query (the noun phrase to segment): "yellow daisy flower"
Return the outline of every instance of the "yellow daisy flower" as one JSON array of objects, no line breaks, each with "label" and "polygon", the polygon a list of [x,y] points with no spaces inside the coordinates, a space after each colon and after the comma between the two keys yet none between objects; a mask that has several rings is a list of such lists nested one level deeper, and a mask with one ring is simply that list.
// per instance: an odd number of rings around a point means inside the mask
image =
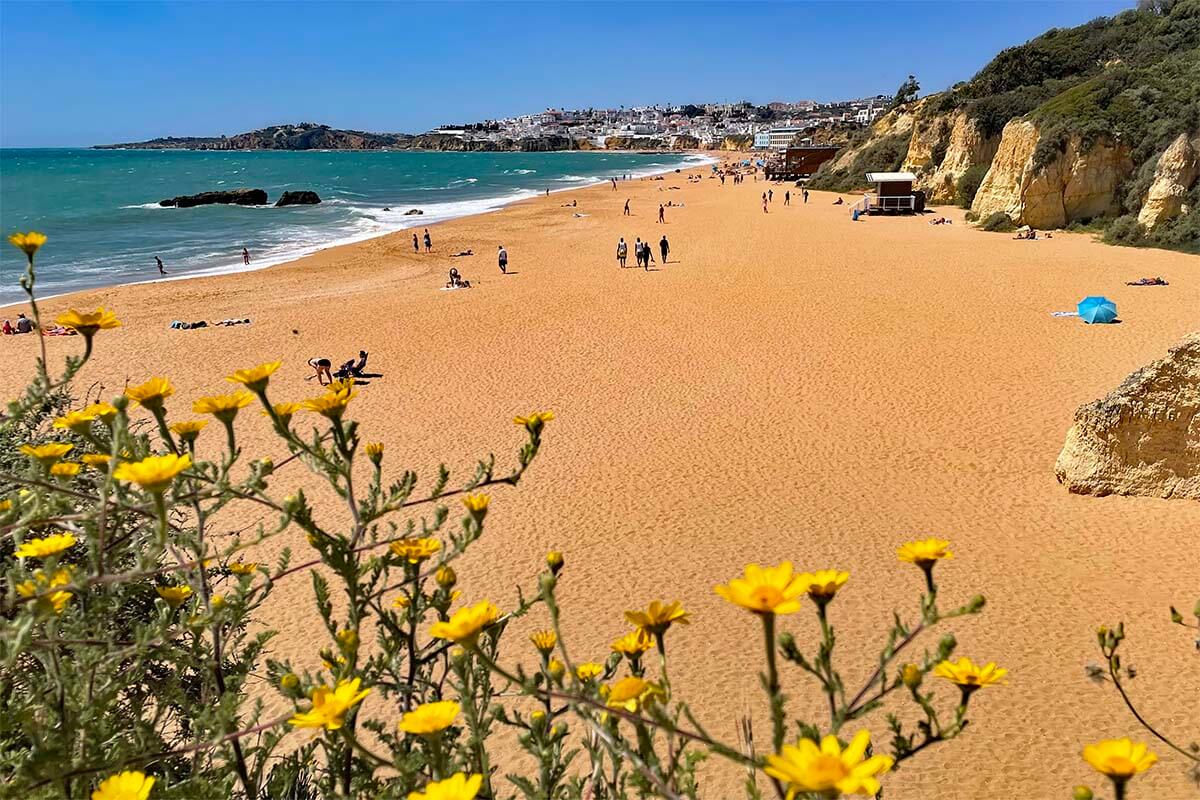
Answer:
[{"label": "yellow daisy flower", "polygon": [[114,406],[106,402],[98,402],[90,405],[83,409],[83,412],[101,420],[106,423],[110,423],[113,418],[117,415],[118,411]]},{"label": "yellow daisy flower", "polygon": [[628,657],[634,657],[639,656],[654,646],[654,641],[648,633],[642,628],[637,628],[614,641],[611,646],[612,650]]},{"label": "yellow daisy flower", "polygon": [[418,564],[436,554],[441,548],[441,541],[431,538],[411,538],[391,542],[388,547],[394,554],[412,564]]},{"label": "yellow daisy flower", "polygon": [[84,435],[90,433],[92,424],[97,418],[96,414],[88,412],[88,409],[70,412],[54,421],[53,427],[59,429],[67,429],[78,435]]},{"label": "yellow daisy flower", "polygon": [[[301,403],[292,402],[280,402],[272,405],[274,411],[280,422],[285,428],[289,426],[292,417],[302,409]],[[265,409],[261,413],[265,416],[271,416]]]},{"label": "yellow daisy flower", "polygon": [[401,731],[416,735],[427,736],[439,733],[454,724],[456,719],[461,712],[460,704],[453,701],[436,701],[422,704],[402,716],[398,726]]},{"label": "yellow daisy flower", "polygon": [[665,699],[665,693],[661,687],[654,683],[631,675],[619,681],[610,688],[606,702],[609,707],[623,709],[629,712],[636,713],[648,704]]},{"label": "yellow daisy flower", "polygon": [[25,253],[30,260],[38,249],[47,241],[47,237],[42,233],[34,231],[30,231],[26,233],[17,233],[11,234],[8,238],[10,243]]},{"label": "yellow daisy flower", "polygon": [[324,686],[318,687],[311,694],[312,708],[307,712],[299,712],[289,719],[289,724],[299,728],[323,728],[327,730],[338,730],[343,726],[345,714],[369,694],[370,689],[359,690],[361,679],[355,678],[351,680],[340,680],[334,690]]},{"label": "yellow daisy flower", "polygon": [[715,586],[715,592],[730,602],[759,614],[789,614],[798,611],[801,605],[799,598],[807,590],[801,576],[794,575],[791,562],[786,561],[775,567],[763,567],[753,564],[745,566],[744,578],[733,578],[728,584]]},{"label": "yellow daisy flower", "polygon": [[51,535],[43,538],[35,538],[26,541],[16,548],[14,555],[18,558],[46,558],[64,551],[72,547],[77,541],[76,537],[69,533]]},{"label": "yellow daisy flower", "polygon": [[80,334],[87,338],[91,338],[99,330],[120,327],[121,323],[113,312],[102,307],[93,312],[80,312],[72,308],[57,318],[56,323],[61,326],[74,329]]},{"label": "yellow daisy flower", "polygon": [[238,370],[226,378],[228,382],[243,384],[250,392],[260,393],[265,389],[272,374],[280,368],[282,361],[267,362],[250,369]]},{"label": "yellow daisy flower", "polygon": [[527,431],[533,434],[539,433],[546,423],[555,419],[554,413],[550,411],[536,411],[526,416],[522,416],[514,417],[513,421],[516,425],[525,427]]},{"label": "yellow daisy flower", "polygon": [[900,546],[897,551],[898,560],[924,567],[932,564],[938,560],[952,558],[953,554],[949,549],[949,541],[936,538],[930,538],[924,540],[908,542]]},{"label": "yellow daisy flower", "polygon": [[189,455],[178,456],[173,454],[147,456],[139,462],[128,462],[117,465],[112,475],[119,480],[138,484],[143,490],[158,494],[168,488],[178,474],[189,468],[192,463]]},{"label": "yellow daisy flower", "polygon": [[209,421],[201,419],[202,420],[187,420],[174,423],[169,426],[170,431],[179,436],[184,443],[195,441],[199,434]]},{"label": "yellow daisy flower", "polygon": [[462,500],[463,504],[470,513],[477,514],[484,511],[488,508],[490,500],[490,495],[484,494],[467,494]]},{"label": "yellow daisy flower", "polygon": [[78,475],[82,467],[81,463],[75,462],[63,462],[54,463],[50,468],[50,475],[58,477],[74,477]]},{"label": "yellow daisy flower", "polygon": [[474,800],[478,793],[482,782],[482,776],[477,774],[468,776],[463,773],[457,773],[448,779],[437,782],[431,782],[426,785],[423,792],[413,792],[409,793],[407,800]]},{"label": "yellow daisy flower", "polygon": [[656,600],[650,603],[646,611],[625,611],[625,618],[631,624],[644,630],[651,635],[660,635],[664,633],[675,623],[686,625],[690,623],[689,615],[682,607],[680,602],[676,601],[667,604]]},{"label": "yellow daisy flower", "polygon": [[578,679],[586,682],[597,678],[605,672],[603,665],[593,662],[586,662],[576,666],[576,675]]},{"label": "yellow daisy flower", "polygon": [[125,391],[126,396],[148,410],[153,411],[161,409],[166,398],[174,394],[174,388],[166,378],[160,377],[152,377],[144,383],[133,387],[128,387]]},{"label": "yellow daisy flower", "polygon": [[173,609],[177,608],[185,602],[193,594],[193,590],[187,585],[176,585],[178,586],[155,587],[158,595],[167,602],[169,606]]},{"label": "yellow daisy flower", "polygon": [[939,663],[934,669],[934,675],[948,680],[963,687],[980,688],[997,684],[1001,684],[1008,671],[998,667],[993,661],[979,667],[968,658],[963,657],[956,663],[947,660]]},{"label": "yellow daisy flower", "polygon": [[445,622],[436,622],[429,629],[430,636],[462,643],[473,642],[483,629],[493,624],[499,616],[499,610],[487,599],[475,604],[458,610]]},{"label": "yellow daisy flower", "polygon": [[244,390],[239,390],[233,393],[199,398],[193,404],[193,412],[200,414],[211,414],[223,423],[232,422],[240,409],[250,405],[254,400],[254,395]]},{"label": "yellow daisy flower", "polygon": [[789,798],[798,793],[814,793],[833,796],[842,795],[857,795],[874,796],[881,790],[877,776],[889,771],[895,762],[891,757],[878,755],[865,759],[865,753],[870,741],[869,731],[860,730],[843,751],[836,736],[831,735],[824,737],[819,746],[810,739],[801,739],[797,745],[785,745],[779,754],[768,756],[765,771],[768,775],[786,784]]},{"label": "yellow daisy flower", "polygon": [[833,570],[819,570],[814,573],[802,573],[798,579],[804,587],[804,591],[814,600],[830,600],[844,584],[848,581],[849,573],[845,571]]},{"label": "yellow daisy flower", "polygon": [[19,452],[40,462],[43,466],[48,467],[60,459],[73,449],[75,445],[68,443],[49,443],[37,446],[29,444],[20,445]]},{"label": "yellow daisy flower", "polygon": [[554,650],[557,643],[557,636],[555,632],[551,630],[543,630],[531,634],[530,639],[536,649],[544,655],[547,655]]},{"label": "yellow daisy flower", "polygon": [[1157,756],[1148,750],[1144,743],[1135,743],[1127,737],[1104,740],[1085,746],[1082,752],[1083,759],[1097,771],[1116,781],[1123,782],[1142,772],[1147,770],[1157,762]]},{"label": "yellow daisy flower", "polygon": [[155,777],[150,777],[141,772],[135,771],[124,771],[105,779],[91,795],[91,800],[148,800],[152,788],[156,781]]}]

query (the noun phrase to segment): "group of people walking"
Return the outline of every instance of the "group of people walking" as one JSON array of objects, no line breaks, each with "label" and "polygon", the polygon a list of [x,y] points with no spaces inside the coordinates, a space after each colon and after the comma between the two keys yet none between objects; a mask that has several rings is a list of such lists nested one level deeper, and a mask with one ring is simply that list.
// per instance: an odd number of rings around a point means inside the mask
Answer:
[{"label": "group of people walking", "polygon": [[[652,244],[648,242],[643,242],[640,237],[635,240],[634,248],[637,265],[648,272],[650,263],[654,263]],[[628,245],[622,236],[617,244],[616,255],[619,266],[624,269],[627,265]],[[666,235],[663,235],[659,243],[662,264],[667,264],[670,250],[670,245]]]}]

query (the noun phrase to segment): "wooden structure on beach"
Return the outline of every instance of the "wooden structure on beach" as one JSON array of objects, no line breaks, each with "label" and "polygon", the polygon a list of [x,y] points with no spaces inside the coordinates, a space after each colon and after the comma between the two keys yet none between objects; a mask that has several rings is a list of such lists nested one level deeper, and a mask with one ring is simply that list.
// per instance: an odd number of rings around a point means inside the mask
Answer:
[{"label": "wooden structure on beach", "polygon": [[924,193],[913,189],[913,184],[917,178],[912,172],[873,172],[866,174],[867,181],[874,186],[874,192],[866,194],[859,206],[859,212],[872,214],[919,213],[924,211]]},{"label": "wooden structure on beach", "polygon": [[767,180],[793,180],[810,177],[822,164],[832,159],[838,151],[838,147],[814,145],[810,146],[788,147],[780,157],[770,160],[764,167]]}]

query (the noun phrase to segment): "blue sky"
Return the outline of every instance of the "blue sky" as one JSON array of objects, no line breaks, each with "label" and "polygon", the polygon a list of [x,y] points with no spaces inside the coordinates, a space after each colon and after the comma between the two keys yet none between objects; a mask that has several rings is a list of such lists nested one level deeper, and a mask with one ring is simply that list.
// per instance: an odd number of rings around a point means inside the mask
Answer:
[{"label": "blue sky", "polygon": [[212,2],[65,3],[0,0],[0,147],[73,146],[175,135],[230,134],[281,122],[315,121],[358,130],[419,132],[441,124],[565,107],[636,105],[660,102],[826,100],[893,91],[910,71],[928,93],[968,78],[1002,48],[1023,42],[1049,28],[1073,25],[1130,7],[1134,1],[974,2],[657,3],[549,2],[540,3]]}]

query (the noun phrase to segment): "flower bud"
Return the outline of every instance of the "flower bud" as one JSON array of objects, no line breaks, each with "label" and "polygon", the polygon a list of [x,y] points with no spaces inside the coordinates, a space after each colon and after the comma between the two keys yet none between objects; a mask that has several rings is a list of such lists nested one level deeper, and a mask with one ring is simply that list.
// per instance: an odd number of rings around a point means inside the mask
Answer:
[{"label": "flower bud", "polygon": [[1093,800],[1094,795],[1091,789],[1084,785],[1077,785],[1072,792],[1072,800]]},{"label": "flower bud", "polygon": [[1170,606],[1170,616],[1172,623],[1178,624],[1182,624],[1183,620],[1182,616],[1174,606]]},{"label": "flower bud", "polygon": [[983,609],[986,604],[986,598],[982,595],[975,595],[968,604],[968,611],[971,613],[977,613]]},{"label": "flower bud", "polygon": [[551,735],[556,739],[560,739],[565,736],[567,729],[565,725],[561,723],[556,723],[551,730]]},{"label": "flower bud", "polygon": [[454,646],[449,653],[451,659],[458,661],[466,657],[466,650],[460,646]]},{"label": "flower bud", "polygon": [[299,680],[298,676],[290,672],[283,675],[280,679],[280,686],[287,691],[293,691],[299,687]]},{"label": "flower bud", "polygon": [[111,401],[111,405],[116,408],[118,412],[122,412],[126,410],[129,402],[129,398],[126,395],[122,394],[116,397]]},{"label": "flower bud", "polygon": [[345,629],[338,632],[336,636],[340,649],[344,652],[352,652],[357,648],[359,639],[356,631],[352,629]]},{"label": "flower bud", "polygon": [[911,690],[917,689],[921,684],[923,680],[923,673],[920,668],[915,665],[910,663],[905,665],[902,669],[901,674],[902,680],[905,686]]},{"label": "flower bud", "polygon": [[444,589],[450,589],[457,583],[457,577],[455,571],[448,565],[444,564],[439,566],[435,574],[435,580],[438,586]]},{"label": "flower bud", "polygon": [[274,469],[273,459],[268,458],[261,458],[258,463],[262,477],[271,475]]},{"label": "flower bud", "polygon": [[384,452],[384,444],[380,441],[366,444],[365,450],[368,457],[372,464],[379,468]]},{"label": "flower bud", "polygon": [[562,553],[558,551],[550,551],[546,557],[546,562],[552,573],[552,574],[557,575],[564,565],[564,558]]},{"label": "flower bud", "polygon": [[547,671],[551,678],[557,682],[560,681],[565,673],[565,667],[562,662],[557,659],[551,659],[547,667]]}]

